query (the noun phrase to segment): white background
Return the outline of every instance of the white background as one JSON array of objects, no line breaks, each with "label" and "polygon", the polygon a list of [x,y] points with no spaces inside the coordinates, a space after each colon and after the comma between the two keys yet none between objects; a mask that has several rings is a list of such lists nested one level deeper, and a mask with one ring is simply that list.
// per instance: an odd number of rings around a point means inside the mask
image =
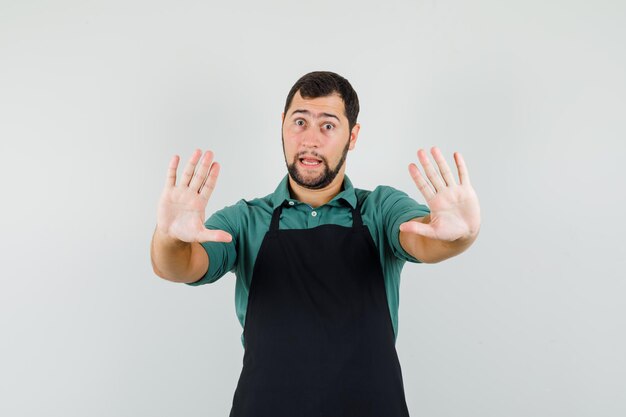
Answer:
[{"label": "white background", "polygon": [[348,78],[360,95],[362,129],[356,149],[348,156],[348,172],[356,187],[372,189],[379,183],[394,186],[423,201],[405,169],[419,147],[440,146],[449,159],[454,151],[463,152],[482,205],[483,225],[477,244],[461,256],[436,265],[406,265],[402,277],[398,347],[408,403],[412,416],[538,417],[626,416],[626,349],[624,177],[626,94],[626,4],[622,1],[364,1],[266,2],[108,0],[104,1],[0,1],[0,234],[0,416],[126,417],[227,416],[242,363],[241,329],[234,310],[234,276],[229,274],[210,286],[192,287],[161,280],[150,270],[149,243],[155,223],[157,203],[170,155],[178,153],[186,160],[194,148],[213,149],[224,168],[207,212],[271,192],[285,173],[280,142],[280,116],[289,87],[305,72],[330,69]]}]

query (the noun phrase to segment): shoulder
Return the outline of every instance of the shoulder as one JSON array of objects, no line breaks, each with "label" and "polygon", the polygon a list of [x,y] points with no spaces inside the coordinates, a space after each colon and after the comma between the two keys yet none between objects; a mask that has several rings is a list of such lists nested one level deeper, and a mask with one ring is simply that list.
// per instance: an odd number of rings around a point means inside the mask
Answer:
[{"label": "shoulder", "polygon": [[273,206],[271,200],[272,194],[263,197],[255,198],[249,200],[245,199],[240,199],[235,203],[225,207],[213,213],[207,221],[207,225],[227,224],[232,227],[239,225],[246,224],[258,217],[271,216]]},{"label": "shoulder", "polygon": [[410,198],[406,193],[390,186],[384,185],[378,185],[373,191],[360,189],[354,189],[358,200],[364,206],[372,206],[381,207],[382,203],[387,203],[391,200],[395,201],[401,199]]},{"label": "shoulder", "polygon": [[359,202],[361,202],[361,210],[364,216],[369,217],[376,223],[396,223],[400,218],[403,222],[406,217],[421,217],[429,213],[428,207],[411,198],[407,193],[390,186],[384,185],[379,185],[372,191],[355,189]]}]

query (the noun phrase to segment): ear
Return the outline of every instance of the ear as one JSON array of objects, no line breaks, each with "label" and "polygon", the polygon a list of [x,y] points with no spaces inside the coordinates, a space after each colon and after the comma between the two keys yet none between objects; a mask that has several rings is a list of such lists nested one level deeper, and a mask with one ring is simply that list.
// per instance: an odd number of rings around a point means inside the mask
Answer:
[{"label": "ear", "polygon": [[285,123],[284,122],[285,115],[283,111],[281,114],[281,123]]},{"label": "ear", "polygon": [[355,147],[358,136],[360,129],[360,125],[361,124],[357,123],[353,127],[350,135],[349,148],[347,149],[351,150]]}]

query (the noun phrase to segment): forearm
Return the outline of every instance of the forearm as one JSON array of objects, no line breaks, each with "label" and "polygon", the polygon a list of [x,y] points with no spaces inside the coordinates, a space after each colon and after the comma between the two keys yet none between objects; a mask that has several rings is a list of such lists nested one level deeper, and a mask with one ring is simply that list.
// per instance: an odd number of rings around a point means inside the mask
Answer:
[{"label": "forearm", "polygon": [[[470,247],[475,240],[478,234],[478,229],[467,236],[453,241],[444,241],[430,238],[412,233],[400,232],[400,242],[405,251],[422,262],[427,263],[436,263],[460,254]],[[412,220],[426,224],[430,223],[430,215]]]},{"label": "forearm", "polygon": [[190,283],[196,281],[201,278],[204,273],[208,268],[208,257],[204,249],[198,242],[190,243],[171,238],[155,230],[152,240],[151,247],[151,260],[153,269],[156,275],[170,281],[184,283]]}]

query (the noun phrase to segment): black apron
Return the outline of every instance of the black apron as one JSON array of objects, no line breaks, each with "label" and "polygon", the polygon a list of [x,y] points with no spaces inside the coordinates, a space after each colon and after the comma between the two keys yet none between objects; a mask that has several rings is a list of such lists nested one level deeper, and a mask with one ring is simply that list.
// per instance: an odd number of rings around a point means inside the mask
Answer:
[{"label": "black apron", "polygon": [[378,251],[367,228],[363,225],[359,208],[353,210],[353,226],[323,225],[311,229],[279,230],[279,221],[283,205],[274,210],[270,228],[263,240],[253,270],[244,329],[245,350],[241,375],[235,392],[230,417],[409,417],[405,399],[401,370],[395,347],[393,330]]}]

